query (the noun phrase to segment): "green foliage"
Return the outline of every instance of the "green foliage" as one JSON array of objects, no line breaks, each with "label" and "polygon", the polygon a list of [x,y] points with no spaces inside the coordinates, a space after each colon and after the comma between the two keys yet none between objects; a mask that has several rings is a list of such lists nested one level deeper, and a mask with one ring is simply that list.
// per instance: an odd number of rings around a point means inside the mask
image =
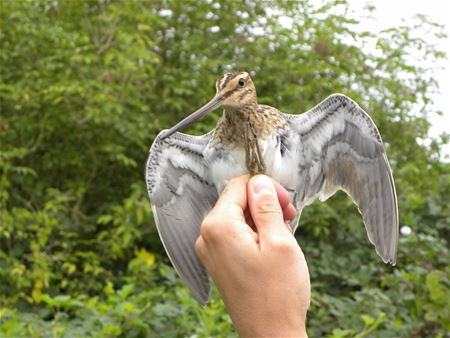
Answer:
[{"label": "green foliage", "polygon": [[[14,308],[5,307],[0,311],[1,320],[0,333],[11,336],[56,337],[86,337],[92,335],[102,337],[141,337],[154,336],[175,337],[184,336],[186,332],[200,336],[218,336],[223,332],[233,332],[231,321],[225,311],[223,304],[215,291],[213,301],[204,309],[200,308],[179,281],[173,269],[161,263],[148,265],[139,255],[129,263],[128,278],[133,279],[135,283],[124,284],[121,288],[115,289],[111,282],[107,282],[100,293],[92,298],[82,294],[78,295],[70,295],[66,294],[53,296],[46,294],[40,295],[41,305],[36,311],[23,313]],[[139,266],[139,271],[135,271],[132,265]]]},{"label": "green foliage", "polygon": [[[347,337],[444,336],[450,331],[449,296],[450,168],[440,157],[441,144],[448,141],[448,134],[425,147],[429,124],[424,115],[430,112],[430,94],[436,86],[428,70],[411,61],[411,55],[421,53],[420,58],[431,62],[444,56],[427,43],[426,33],[441,36],[440,27],[419,17],[415,27],[395,27],[378,35],[353,29],[357,21],[346,17],[347,2],[336,0],[319,7],[311,2],[162,1],[60,0],[4,0],[0,8],[0,316],[0,336],[69,337],[234,336],[232,324],[215,289],[211,303],[204,309],[198,306],[170,267],[154,225],[143,176],[148,149],[158,131],[174,124],[214,95],[213,81],[225,71],[245,69],[252,72],[260,101],[290,113],[304,112],[333,92],[343,92],[358,101],[374,118],[386,143],[399,197],[400,223],[413,229],[410,236],[401,236],[397,267],[385,266],[376,255],[365,234],[360,216],[342,192],[325,204],[316,203],[304,210],[298,236],[308,260],[313,286],[313,299],[308,318],[309,336]],[[198,134],[211,130],[219,116],[212,113],[187,131]],[[293,18],[292,27],[280,25],[280,16]]]}]

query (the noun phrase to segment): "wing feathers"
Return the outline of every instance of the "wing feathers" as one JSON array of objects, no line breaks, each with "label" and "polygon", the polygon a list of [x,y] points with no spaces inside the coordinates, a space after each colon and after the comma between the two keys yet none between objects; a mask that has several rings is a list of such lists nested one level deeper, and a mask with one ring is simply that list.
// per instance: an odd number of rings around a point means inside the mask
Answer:
[{"label": "wing feathers", "polygon": [[202,221],[217,200],[217,193],[215,187],[210,181],[207,168],[203,159],[203,151],[209,140],[211,133],[198,137],[177,133],[162,141],[157,137],[151,148],[146,170],[146,179],[157,228],[165,249],[176,271],[189,288],[201,305],[206,304],[210,293],[210,284],[208,275],[195,253],[194,246],[199,234],[199,229]]},{"label": "wing feathers", "polygon": [[300,137],[299,152],[300,156],[299,179],[298,189],[299,193],[298,207],[300,211],[306,205],[310,203],[319,195],[322,201],[326,199],[339,189],[344,190],[352,199],[357,206],[363,217],[369,240],[375,245],[377,253],[382,257],[383,261],[395,264],[398,235],[398,215],[396,195],[394,183],[380,134],[372,120],[358,105],[344,95],[337,94],[331,96],[306,113],[298,116],[290,115],[285,115],[292,128],[297,131]]}]

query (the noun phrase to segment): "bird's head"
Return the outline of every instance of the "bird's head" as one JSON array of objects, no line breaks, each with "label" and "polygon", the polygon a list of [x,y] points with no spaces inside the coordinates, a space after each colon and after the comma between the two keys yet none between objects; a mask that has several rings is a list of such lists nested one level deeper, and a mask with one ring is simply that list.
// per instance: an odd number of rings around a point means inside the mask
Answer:
[{"label": "bird's head", "polygon": [[216,95],[221,101],[220,105],[226,109],[238,109],[251,104],[256,104],[256,90],[250,75],[246,72],[242,72],[238,73],[227,73],[220,77],[216,82]]},{"label": "bird's head", "polygon": [[256,90],[250,75],[246,72],[240,72],[238,73],[227,73],[220,77],[216,82],[216,95],[206,104],[174,126],[160,135],[160,139],[164,139],[170,136],[177,131],[186,127],[209,112],[221,107],[232,110],[238,110],[246,106],[253,105],[257,103]]}]

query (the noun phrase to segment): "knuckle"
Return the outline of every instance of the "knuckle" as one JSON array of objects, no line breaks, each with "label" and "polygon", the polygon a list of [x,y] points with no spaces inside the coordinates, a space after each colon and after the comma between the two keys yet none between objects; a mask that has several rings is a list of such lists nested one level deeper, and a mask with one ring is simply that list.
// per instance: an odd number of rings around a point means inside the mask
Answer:
[{"label": "knuckle", "polygon": [[231,190],[232,192],[233,187],[239,183],[239,177],[235,177],[231,179],[227,182],[227,183],[222,193],[222,194],[228,194]]},{"label": "knuckle", "polygon": [[248,181],[248,175],[244,175],[246,176],[240,176],[231,178],[227,183],[222,194],[226,194],[231,191],[234,190],[235,186],[239,186],[243,184],[247,181]]},{"label": "knuckle", "polygon": [[266,196],[261,196],[261,197],[256,205],[256,211],[259,215],[260,214],[281,215],[281,209],[279,203],[272,196],[268,195]]},{"label": "knuckle", "polygon": [[270,242],[271,247],[278,252],[283,254],[284,255],[288,255],[290,256],[296,254],[298,250],[296,244],[292,239],[287,236],[280,235],[276,235],[271,237]]},{"label": "knuckle", "polygon": [[241,179],[240,177],[234,177],[229,180],[228,185],[233,185],[238,183]]},{"label": "knuckle", "polygon": [[228,183],[224,188],[221,194],[221,196],[224,195],[228,195],[230,193],[231,189],[231,184],[233,183],[229,182]]},{"label": "knuckle", "polygon": [[221,230],[221,225],[222,221],[221,218],[220,218],[213,214],[209,214],[204,220],[201,225],[200,230],[200,232],[201,238],[202,236],[205,241],[209,241],[214,240],[220,236]]},{"label": "knuckle", "polygon": [[199,236],[196,241],[194,246],[195,252],[199,259],[203,260],[204,256],[205,258],[204,252],[205,248],[203,238],[200,236]]},{"label": "knuckle", "polygon": [[231,178],[229,182],[229,184],[241,184],[247,181],[248,181],[249,176],[247,175],[242,175],[244,176],[239,176]]}]

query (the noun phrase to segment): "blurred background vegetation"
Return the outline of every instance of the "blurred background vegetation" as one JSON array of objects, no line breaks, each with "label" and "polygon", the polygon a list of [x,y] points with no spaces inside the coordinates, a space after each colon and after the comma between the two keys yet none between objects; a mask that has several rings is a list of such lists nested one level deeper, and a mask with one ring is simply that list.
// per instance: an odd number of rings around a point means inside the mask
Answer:
[{"label": "blurred background vegetation", "polygon": [[[330,1],[318,7],[311,1],[286,2],[224,1],[2,0],[0,7],[0,63],[1,71],[0,94],[0,336],[5,337],[174,337],[235,336],[233,326],[216,291],[205,309],[199,307],[173,271],[157,235],[144,182],[144,167],[148,150],[156,134],[193,111],[213,95],[215,80],[225,71],[246,70],[252,73],[261,103],[273,105],[288,113],[303,113],[333,92],[342,92],[357,101],[375,120],[385,141],[398,192],[401,227],[412,232],[400,238],[397,267],[384,266],[367,239],[362,220],[350,200],[341,192],[326,203],[316,203],[305,209],[297,237],[307,257],[312,279],[312,305],[307,319],[310,337],[449,337],[449,224],[450,164],[442,160],[441,145],[448,141],[448,134],[427,143],[431,95],[437,86],[428,68],[412,60],[411,55],[418,55],[429,64],[446,56],[427,42],[427,36],[443,37],[441,27],[420,17],[415,26],[396,27],[378,34],[354,29],[359,20],[347,19],[347,1]],[[216,112],[193,125],[187,133],[204,133],[214,126],[220,114]],[[291,25],[280,25],[280,17],[292,18]]]}]

